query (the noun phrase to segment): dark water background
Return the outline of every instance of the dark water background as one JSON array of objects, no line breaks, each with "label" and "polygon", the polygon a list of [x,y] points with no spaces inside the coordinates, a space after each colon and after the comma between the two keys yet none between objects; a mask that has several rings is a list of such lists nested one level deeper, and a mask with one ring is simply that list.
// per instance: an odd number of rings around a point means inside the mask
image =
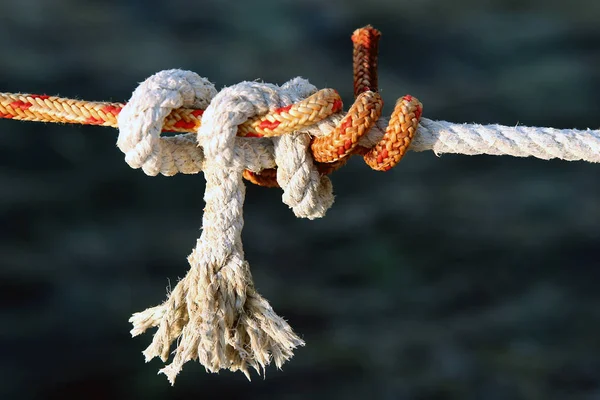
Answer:
[{"label": "dark water background", "polygon": [[[266,378],[248,383],[240,373],[207,374],[198,363],[187,363],[174,389],[156,371],[162,366],[158,360],[145,364],[141,353],[152,337],[129,338],[128,316],[165,299],[165,288],[187,272],[186,258],[198,237],[202,214],[203,176],[149,177],[127,166],[115,145],[117,131],[110,128],[48,125],[1,120],[0,134],[0,399],[332,399],[600,399],[600,266],[596,260],[600,243],[600,166],[583,163],[481,156],[475,157],[410,153],[396,169],[384,174],[371,171],[358,158],[332,177],[338,201],[323,220],[299,220],[280,202],[281,191],[248,187],[244,244],[258,289],[308,343],[281,372],[269,367]],[[127,100],[136,84],[160,69],[188,68],[222,86],[258,78],[280,84],[298,74],[318,86],[338,88],[347,105],[352,101],[350,33],[369,22],[384,32],[380,50],[380,83],[388,115],[396,98],[408,92],[422,99],[425,117],[460,122],[497,123],[584,128],[600,127],[600,2],[593,0],[443,0],[297,1],[0,0],[0,91],[55,94],[91,100]]]}]

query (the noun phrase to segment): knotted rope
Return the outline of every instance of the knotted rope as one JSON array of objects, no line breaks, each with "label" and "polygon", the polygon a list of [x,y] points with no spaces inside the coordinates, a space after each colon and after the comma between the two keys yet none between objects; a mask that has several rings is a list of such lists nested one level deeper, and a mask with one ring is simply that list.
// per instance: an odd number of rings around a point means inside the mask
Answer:
[{"label": "knotted rope", "polygon": [[[361,155],[372,169],[387,171],[396,165],[408,149],[417,151],[432,150],[437,153],[486,154],[600,162],[600,131],[562,130],[535,127],[463,124],[421,119],[422,104],[410,94],[399,99],[389,120],[380,117],[383,103],[377,91],[377,45],[380,33],[370,26],[353,32],[355,102],[344,115],[338,93],[331,89],[318,90],[304,79],[296,78],[281,86],[247,81],[218,91],[211,82],[189,71],[173,70],[159,72],[146,80],[134,92],[128,103],[93,103],[38,95],[0,94],[0,117],[36,121],[82,123],[119,127],[118,147],[125,153],[125,160],[132,168],[140,168],[148,175],[204,172],[206,183],[202,234],[188,260],[190,267],[188,274],[177,284],[164,303],[132,315],[133,336],[157,326],[152,344],[143,352],[147,360],[157,357],[168,360],[173,342],[177,341],[172,362],[161,370],[172,384],[185,362],[196,358],[211,372],[223,369],[240,370],[249,378],[249,366],[261,373],[272,360],[279,367],[293,355],[293,350],[304,343],[254,288],[248,263],[244,258],[241,236],[243,224],[244,178],[262,186],[279,186],[283,191],[282,199],[298,217],[313,219],[324,215],[334,201],[331,182],[326,175],[340,167],[354,154]],[[160,136],[165,131],[188,133],[175,136]]]},{"label": "knotted rope", "polygon": [[[176,286],[165,303],[134,315],[131,319],[134,336],[158,325],[153,341],[144,353],[147,360],[157,356],[167,360],[172,342],[179,339],[172,363],[162,370],[172,383],[184,363],[197,358],[209,371],[216,372],[220,369],[242,370],[249,378],[248,366],[260,372],[273,359],[278,367],[291,357],[293,348],[304,344],[285,321],[275,313],[267,301],[256,292],[243,251],[241,239],[245,186],[242,181],[243,169],[258,170],[278,166],[277,181],[284,191],[283,200],[300,217],[312,218],[321,217],[333,202],[332,186],[328,178],[317,171],[308,151],[310,139],[306,134],[291,134],[274,139],[271,146],[252,139],[236,138],[238,126],[254,116],[265,114],[270,109],[286,107],[314,93],[316,89],[305,80],[295,79],[280,87],[274,85],[246,82],[221,90],[218,94],[211,83],[191,72],[173,70],[161,72],[149,78],[137,88],[119,116],[120,132],[117,145],[126,155],[126,161],[132,168],[142,168],[148,175],[155,175],[162,170],[171,171],[174,164],[172,142],[162,142],[159,137],[164,118],[175,108],[184,107],[206,108],[198,134],[198,143],[204,150],[203,160],[195,164],[203,169],[206,180],[205,205],[202,234],[188,260],[191,267],[189,272]],[[247,141],[239,147],[239,141]]]}]

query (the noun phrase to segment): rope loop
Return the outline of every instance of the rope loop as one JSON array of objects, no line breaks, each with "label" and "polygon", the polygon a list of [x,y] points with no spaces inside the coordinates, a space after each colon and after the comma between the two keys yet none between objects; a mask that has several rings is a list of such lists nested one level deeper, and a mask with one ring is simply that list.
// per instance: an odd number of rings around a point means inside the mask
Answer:
[{"label": "rope loop", "polygon": [[179,171],[197,170],[201,167],[199,158],[189,157],[191,164],[187,158],[182,163],[181,151],[172,140],[165,141],[160,139],[165,118],[174,110],[182,107],[198,109],[205,109],[217,92],[213,84],[193,72],[178,70],[166,70],[158,73],[148,78],[134,91],[129,103],[122,108],[118,118],[120,133],[117,142],[118,148],[125,153],[125,161],[133,168],[141,168],[147,175],[154,176],[160,173],[169,176]]}]

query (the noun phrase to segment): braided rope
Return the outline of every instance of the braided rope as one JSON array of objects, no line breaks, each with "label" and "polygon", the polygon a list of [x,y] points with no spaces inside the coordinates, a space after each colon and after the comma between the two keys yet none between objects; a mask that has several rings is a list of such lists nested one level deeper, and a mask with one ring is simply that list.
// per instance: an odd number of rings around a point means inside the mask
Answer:
[{"label": "braided rope", "polygon": [[[67,123],[104,126],[118,128],[118,117],[125,103],[93,102],[62,98],[53,96],[29,94],[0,93],[0,118],[41,122]],[[343,105],[339,94],[334,89],[323,89],[303,100],[290,106],[274,110],[262,116],[255,117],[246,121],[238,127],[238,136],[257,137],[266,137],[277,136],[296,131],[314,124],[341,110]],[[179,108],[171,112],[165,119],[162,131],[169,132],[195,133],[201,127],[201,120],[204,110],[200,109]]]},{"label": "braided rope", "polygon": [[377,65],[378,61],[378,42],[381,36],[381,32],[369,26],[355,30],[351,37],[353,44],[353,64],[354,86],[354,96],[356,97],[360,94],[368,90],[377,91],[378,83]]}]

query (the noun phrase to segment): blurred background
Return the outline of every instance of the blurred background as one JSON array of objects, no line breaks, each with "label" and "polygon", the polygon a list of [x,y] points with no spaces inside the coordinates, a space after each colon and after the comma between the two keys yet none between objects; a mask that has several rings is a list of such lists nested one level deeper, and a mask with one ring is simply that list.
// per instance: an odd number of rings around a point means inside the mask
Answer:
[{"label": "blurred background", "polygon": [[[600,267],[596,261],[600,242],[600,166],[583,163],[495,157],[409,153],[396,169],[384,174],[372,171],[358,158],[332,176],[337,202],[323,220],[297,220],[281,201],[281,191],[250,186],[246,197],[244,244],[258,290],[308,343],[280,372],[273,366],[250,383],[239,373],[207,374],[199,363],[187,363],[174,388],[157,371],[162,365],[158,359],[145,364],[141,352],[151,341],[151,334],[130,338],[129,315],[164,301],[167,287],[186,274],[186,259],[200,233],[204,184],[203,176],[150,177],[128,167],[116,145],[117,130],[90,126],[67,126],[0,120],[0,399],[188,399],[192,398],[299,399],[359,398],[432,400],[453,399],[600,399]],[[423,101],[425,118],[464,122],[514,124],[597,129],[600,125],[600,2],[593,0],[441,0],[297,1],[19,0],[0,0],[0,91],[48,94],[91,100],[125,101],[140,81],[163,68],[191,69],[222,87],[254,78],[280,84],[295,76],[304,76],[317,86],[338,88],[347,106],[352,102],[351,32],[369,23],[384,32],[380,46],[380,85],[388,116],[397,97],[409,93]]]}]

